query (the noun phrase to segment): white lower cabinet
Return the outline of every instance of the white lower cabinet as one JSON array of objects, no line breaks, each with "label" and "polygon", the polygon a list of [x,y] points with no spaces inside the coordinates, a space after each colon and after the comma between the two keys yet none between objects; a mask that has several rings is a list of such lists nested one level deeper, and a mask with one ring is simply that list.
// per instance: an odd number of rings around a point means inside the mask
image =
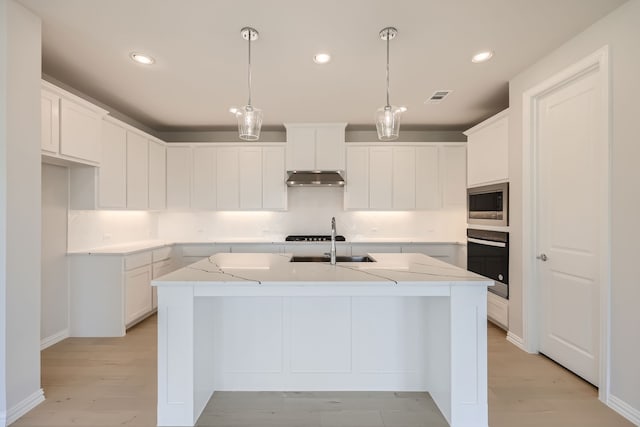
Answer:
[{"label": "white lower cabinet", "polygon": [[496,295],[491,292],[487,292],[487,316],[491,322],[497,325],[506,330],[508,330],[508,300]]},{"label": "white lower cabinet", "polygon": [[125,274],[125,289],[126,287],[125,303],[126,307],[125,312],[125,325],[128,326],[152,311],[152,294],[150,282],[151,280],[151,266],[147,265],[127,272]]},{"label": "white lower cabinet", "polygon": [[[156,279],[169,273],[175,270],[175,264],[172,259],[165,259],[165,260],[154,262],[152,266],[152,279]],[[152,286],[152,309],[156,310],[158,305],[157,302],[157,288]]]},{"label": "white lower cabinet", "polygon": [[171,246],[158,249],[144,251],[129,255],[107,254],[75,254],[70,256],[70,335],[74,337],[108,337],[123,336],[127,328],[153,313],[155,307],[151,280],[174,270],[176,265],[173,261]]}]

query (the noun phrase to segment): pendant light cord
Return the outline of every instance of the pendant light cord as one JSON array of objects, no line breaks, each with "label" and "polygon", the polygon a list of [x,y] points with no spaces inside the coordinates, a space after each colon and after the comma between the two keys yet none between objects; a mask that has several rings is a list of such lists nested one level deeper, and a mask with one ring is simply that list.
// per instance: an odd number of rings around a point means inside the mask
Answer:
[{"label": "pendant light cord", "polygon": [[251,106],[251,88],[252,90],[251,79],[252,76],[251,71],[251,44],[252,34],[253,30],[249,29],[248,32],[248,88],[249,92],[248,105]]},{"label": "pendant light cord", "polygon": [[389,76],[390,72],[389,59],[389,47],[390,35],[390,31],[391,30],[387,29],[387,37],[386,41],[387,45],[386,69],[386,106],[390,106],[389,85]]}]

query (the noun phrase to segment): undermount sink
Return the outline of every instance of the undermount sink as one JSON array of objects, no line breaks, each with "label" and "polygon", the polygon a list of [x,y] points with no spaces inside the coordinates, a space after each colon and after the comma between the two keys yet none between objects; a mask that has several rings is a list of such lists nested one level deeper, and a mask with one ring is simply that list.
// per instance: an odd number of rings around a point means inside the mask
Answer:
[{"label": "undermount sink", "polygon": [[[293,255],[289,262],[330,262],[330,256],[297,256]],[[359,263],[376,262],[374,259],[368,256],[336,256],[336,262],[350,262]]]}]

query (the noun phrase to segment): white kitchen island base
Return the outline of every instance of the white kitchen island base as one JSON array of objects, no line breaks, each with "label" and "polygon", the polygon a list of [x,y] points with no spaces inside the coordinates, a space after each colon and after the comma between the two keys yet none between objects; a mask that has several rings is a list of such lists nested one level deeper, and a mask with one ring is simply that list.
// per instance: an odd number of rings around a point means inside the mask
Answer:
[{"label": "white kitchen island base", "polygon": [[155,282],[159,288],[158,357],[158,426],[193,426],[215,390],[278,390],[282,391],[363,390],[428,391],[452,427],[487,427],[486,316],[486,287],[490,281],[425,256],[413,254],[372,254],[378,261],[375,267],[357,268],[351,265],[292,265],[284,255],[263,255],[258,267],[227,265],[217,256],[170,274]]}]

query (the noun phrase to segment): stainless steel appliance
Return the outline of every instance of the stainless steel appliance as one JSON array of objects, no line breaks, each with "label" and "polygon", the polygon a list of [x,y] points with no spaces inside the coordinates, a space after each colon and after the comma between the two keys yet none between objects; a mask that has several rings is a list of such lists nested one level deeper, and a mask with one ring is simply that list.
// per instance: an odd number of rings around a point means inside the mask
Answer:
[{"label": "stainless steel appliance", "polygon": [[504,298],[508,299],[509,295],[508,282],[509,284],[509,233],[506,232],[474,229],[467,229],[467,268],[468,270],[492,279],[495,281],[495,286],[487,288],[489,291]]},{"label": "stainless steel appliance", "polygon": [[500,183],[491,185],[469,188],[467,191],[467,222],[470,224],[476,224],[500,226],[508,226],[508,215],[509,183]]},{"label": "stainless steel appliance", "polygon": [[[331,235],[290,235],[285,238],[285,241],[291,242],[292,241],[311,242],[318,241],[322,242],[327,241],[331,242]],[[346,241],[345,237],[341,235],[337,235],[335,238],[336,241]]]}]

